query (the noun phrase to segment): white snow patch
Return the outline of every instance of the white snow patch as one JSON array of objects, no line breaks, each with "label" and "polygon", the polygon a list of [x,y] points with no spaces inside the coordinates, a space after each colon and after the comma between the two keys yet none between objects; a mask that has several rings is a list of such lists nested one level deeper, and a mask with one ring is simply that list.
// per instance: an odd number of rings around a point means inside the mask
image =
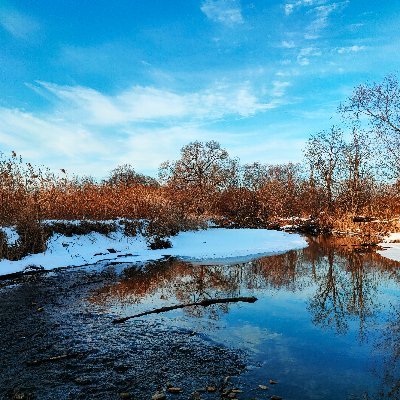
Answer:
[{"label": "white snow patch", "polygon": [[17,232],[15,227],[0,227],[0,230],[4,232],[7,238],[7,244],[10,246],[14,245],[18,240],[19,239],[19,235]]},{"label": "white snow patch", "polygon": [[381,246],[385,248],[384,250],[379,250],[378,253],[382,256],[392,260],[400,262],[400,233],[391,233],[390,235],[385,238],[383,242],[379,244]]},{"label": "white snow patch", "polygon": [[30,255],[18,261],[0,260],[0,275],[19,272],[32,265],[40,266],[47,270],[67,266],[78,266],[86,264],[91,264],[104,260],[119,260],[123,262],[140,262],[159,259],[168,255],[188,260],[199,261],[209,260],[227,262],[253,259],[265,255],[284,252],[294,249],[299,249],[307,247],[307,242],[299,234],[289,234],[285,232],[260,229],[210,229],[198,231],[182,232],[170,239],[173,247],[168,249],[154,250],[148,249],[144,237],[126,237],[121,230],[107,236],[97,233],[92,233],[85,235],[76,235],[69,237],[57,234],[51,237],[44,253]]}]

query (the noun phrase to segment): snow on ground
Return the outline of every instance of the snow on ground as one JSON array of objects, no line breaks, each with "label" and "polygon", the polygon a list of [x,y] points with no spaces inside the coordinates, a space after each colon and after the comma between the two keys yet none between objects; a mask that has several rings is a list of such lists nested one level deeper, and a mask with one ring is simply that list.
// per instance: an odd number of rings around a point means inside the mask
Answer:
[{"label": "snow on ground", "polygon": [[154,250],[148,249],[145,239],[141,237],[127,237],[120,230],[107,236],[97,233],[68,237],[57,234],[49,239],[47,250],[43,253],[30,255],[18,261],[0,260],[0,275],[13,273],[21,271],[30,266],[42,266],[45,270],[68,266],[78,266],[86,264],[91,264],[104,260],[118,260],[122,262],[139,262],[159,259],[167,255],[173,256],[187,260],[220,261],[224,260],[224,262],[247,260],[265,255],[284,252],[294,249],[300,249],[307,246],[307,242],[299,234],[289,234],[285,232],[260,229],[210,229],[198,231],[182,232],[170,239],[173,247],[168,249]]},{"label": "snow on ground", "polygon": [[16,227],[0,227],[0,230],[5,234],[7,238],[7,242],[9,246],[13,245],[18,241],[19,237],[19,236],[15,228]]},{"label": "snow on ground", "polygon": [[386,237],[382,244],[381,242],[380,245],[386,249],[378,251],[378,253],[382,256],[395,261],[399,261],[400,263],[400,233],[391,233],[390,235]]}]

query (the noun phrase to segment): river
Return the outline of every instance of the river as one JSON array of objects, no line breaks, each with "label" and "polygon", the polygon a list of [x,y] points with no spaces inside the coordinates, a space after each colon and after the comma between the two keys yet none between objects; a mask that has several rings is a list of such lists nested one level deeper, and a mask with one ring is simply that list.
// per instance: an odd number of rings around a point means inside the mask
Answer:
[{"label": "river", "polygon": [[[171,258],[144,264],[101,264],[32,275],[0,283],[0,399],[116,399],[120,398],[151,399],[156,392],[166,392],[167,398],[182,399],[196,398],[213,399],[228,395],[243,399],[266,399],[276,396],[287,400],[304,399],[400,399],[400,264],[354,246],[352,238],[330,239],[311,237],[307,248],[238,264],[196,265]],[[121,324],[112,324],[114,319],[172,305],[239,296],[256,296],[257,302],[215,304],[208,307],[196,306],[135,318]],[[173,394],[167,391],[168,386],[180,387],[181,393]]]}]

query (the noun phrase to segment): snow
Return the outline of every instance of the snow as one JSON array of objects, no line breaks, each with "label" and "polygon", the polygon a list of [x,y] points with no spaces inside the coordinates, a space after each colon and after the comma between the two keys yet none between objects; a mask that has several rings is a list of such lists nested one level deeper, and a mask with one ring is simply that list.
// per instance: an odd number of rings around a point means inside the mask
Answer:
[{"label": "snow", "polygon": [[7,238],[7,244],[10,246],[14,245],[18,240],[19,238],[19,236],[15,228],[16,227],[0,227],[0,230],[5,233],[5,234]]},{"label": "snow", "polygon": [[123,262],[140,262],[159,259],[165,256],[173,256],[190,261],[218,261],[227,262],[247,260],[270,254],[282,253],[294,249],[300,249],[307,246],[307,242],[299,234],[290,234],[285,232],[260,229],[210,229],[198,231],[182,232],[170,239],[173,247],[168,249],[152,250],[148,249],[145,239],[141,236],[133,237],[125,236],[121,230],[107,236],[97,233],[68,237],[58,234],[52,236],[48,241],[47,250],[43,253],[30,255],[18,261],[0,260],[0,275],[8,274],[22,271],[31,266],[40,266],[47,270],[69,266],[80,266],[106,260],[117,260]]},{"label": "snow", "polygon": [[[400,262],[400,233],[391,233],[390,235],[385,238],[383,242],[378,245],[382,246],[385,250],[379,250],[378,253],[382,256],[392,260]],[[399,242],[397,243],[392,243],[394,242]]]}]

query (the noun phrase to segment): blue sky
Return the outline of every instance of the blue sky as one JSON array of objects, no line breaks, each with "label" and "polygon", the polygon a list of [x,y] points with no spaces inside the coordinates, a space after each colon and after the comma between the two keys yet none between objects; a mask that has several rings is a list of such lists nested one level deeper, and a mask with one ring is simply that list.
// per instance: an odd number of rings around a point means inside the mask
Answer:
[{"label": "blue sky", "polygon": [[2,1],[0,6],[0,151],[7,154],[14,150],[26,160],[56,169],[65,168],[72,173],[101,177],[118,164],[131,163],[137,171],[154,175],[161,161],[177,158],[181,147],[193,140],[215,140],[244,162],[257,161],[275,163],[301,160],[303,144],[308,136],[337,122],[336,108],[358,83],[381,80],[386,74],[398,72],[400,60],[400,1],[344,0],[248,0],[38,0]]}]

